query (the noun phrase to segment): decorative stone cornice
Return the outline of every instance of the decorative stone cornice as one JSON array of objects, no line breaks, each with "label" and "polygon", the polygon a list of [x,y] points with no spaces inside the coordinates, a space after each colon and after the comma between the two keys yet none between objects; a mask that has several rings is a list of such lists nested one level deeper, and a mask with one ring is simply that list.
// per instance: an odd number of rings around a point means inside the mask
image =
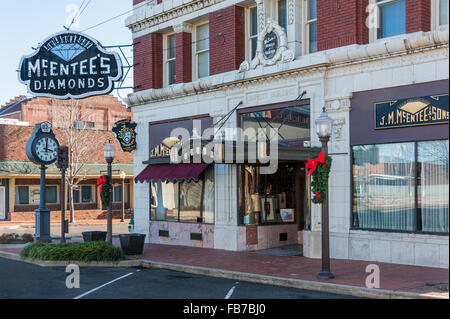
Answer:
[{"label": "decorative stone cornice", "polygon": [[167,10],[163,10],[163,4],[156,5],[145,10],[136,12],[132,15],[127,18],[124,24],[134,33],[144,30],[151,27],[162,23],[182,16],[196,11],[213,5],[222,2],[226,0],[193,0],[193,1],[186,3],[176,7],[170,8]]},{"label": "decorative stone cornice", "polygon": [[353,45],[333,50],[327,51],[327,56],[330,62],[335,65],[338,65],[349,62],[356,63],[376,57],[397,55],[406,52],[410,53],[415,50],[420,48],[444,45],[448,45],[449,39],[449,27],[447,25],[437,30],[426,32],[422,31],[405,35],[405,37],[383,39],[366,45]]},{"label": "decorative stone cornice", "polygon": [[183,32],[192,33],[192,28],[193,28],[192,24],[186,23],[182,23],[177,25],[176,26],[175,24],[173,28],[176,33],[181,33]]}]

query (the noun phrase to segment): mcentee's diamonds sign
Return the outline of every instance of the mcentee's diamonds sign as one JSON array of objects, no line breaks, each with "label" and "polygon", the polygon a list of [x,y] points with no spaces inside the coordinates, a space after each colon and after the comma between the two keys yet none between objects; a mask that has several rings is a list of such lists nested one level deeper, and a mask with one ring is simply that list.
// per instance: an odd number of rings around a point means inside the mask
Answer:
[{"label": "mcentee's diamonds sign", "polygon": [[122,65],[118,53],[111,51],[106,51],[99,42],[86,35],[76,32],[64,31],[53,35],[44,40],[33,54],[22,57],[19,67],[19,81],[27,85],[28,92],[36,96],[44,96],[58,99],[77,98],[84,98],[89,96],[107,94],[113,90],[115,81],[119,81],[122,76]]}]

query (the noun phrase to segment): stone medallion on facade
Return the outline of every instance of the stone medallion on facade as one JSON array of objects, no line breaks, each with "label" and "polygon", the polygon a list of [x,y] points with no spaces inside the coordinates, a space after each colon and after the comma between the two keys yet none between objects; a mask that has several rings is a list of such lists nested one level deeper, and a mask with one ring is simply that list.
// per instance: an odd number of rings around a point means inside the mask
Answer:
[{"label": "stone medallion on facade", "polygon": [[257,49],[255,58],[251,61],[245,61],[240,64],[239,72],[247,71],[255,68],[260,65],[269,66],[279,63],[286,63],[294,60],[294,52],[288,49],[287,36],[285,30],[272,19],[268,17],[266,25],[258,35]]}]

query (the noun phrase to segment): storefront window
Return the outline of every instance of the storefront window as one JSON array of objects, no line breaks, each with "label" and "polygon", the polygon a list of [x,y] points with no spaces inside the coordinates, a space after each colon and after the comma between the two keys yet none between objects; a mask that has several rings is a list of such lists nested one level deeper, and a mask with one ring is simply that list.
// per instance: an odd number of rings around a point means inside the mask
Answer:
[{"label": "storefront window", "polygon": [[178,221],[178,217],[179,209],[178,211],[179,197],[179,183],[168,183],[159,181],[155,183],[151,183],[151,192],[152,196],[151,201],[151,220],[170,221]]},{"label": "storefront window", "polygon": [[214,223],[214,169],[210,166],[203,174],[197,182],[193,181],[187,182],[186,181],[173,183],[169,182],[151,182],[151,220],[164,221],[189,222],[196,223]]},{"label": "storefront window", "polygon": [[203,181],[198,182],[183,182],[179,184],[180,190],[180,222],[201,222],[201,211],[202,195]]},{"label": "storefront window", "polygon": [[[249,225],[268,224],[278,224],[299,222],[303,224],[307,215],[306,211],[305,182],[304,170],[300,169],[304,164],[280,164],[276,174],[268,175],[259,173],[260,170],[258,166],[241,166],[240,208],[241,212],[241,224]],[[298,222],[298,216],[301,216]]]},{"label": "storefront window", "polygon": [[49,204],[58,202],[57,187],[58,186],[46,186],[45,195],[46,199],[46,203],[50,203]]},{"label": "storefront window", "polygon": [[207,169],[204,174],[205,174],[204,179],[204,190],[203,211],[202,222],[204,223],[213,224],[214,222],[215,199],[214,182],[214,169]]},{"label": "storefront window", "polygon": [[29,204],[29,190],[28,186],[16,186],[15,193],[15,204]]},{"label": "storefront window", "polygon": [[401,143],[353,146],[353,228],[380,230],[437,232],[448,232],[448,141],[441,141]]},{"label": "storefront window", "polygon": [[422,225],[421,230],[425,232],[430,232],[449,233],[449,140],[443,141],[420,142],[417,147],[418,157],[418,161],[417,165],[418,171],[418,201],[419,225]]},{"label": "storefront window", "polygon": [[279,139],[286,140],[290,140],[309,139],[310,135],[310,105],[301,105],[303,106],[290,107],[279,109],[272,109],[242,114],[242,127],[244,131],[252,128],[255,134],[251,134],[245,137],[247,141],[255,141],[257,138],[257,133],[259,128],[264,128],[268,130],[271,128],[278,129],[279,135]]},{"label": "storefront window", "polygon": [[81,199],[83,203],[91,203],[93,202],[92,197],[92,186],[88,185],[90,186],[82,186],[81,188],[82,192],[81,193],[82,199]]}]

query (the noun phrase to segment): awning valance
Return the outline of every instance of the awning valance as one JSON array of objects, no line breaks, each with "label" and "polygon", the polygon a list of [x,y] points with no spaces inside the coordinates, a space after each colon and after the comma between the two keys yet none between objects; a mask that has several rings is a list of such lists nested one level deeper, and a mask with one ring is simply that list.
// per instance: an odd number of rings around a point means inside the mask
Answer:
[{"label": "awning valance", "polygon": [[135,182],[155,182],[159,181],[168,182],[197,181],[201,173],[207,168],[208,164],[162,164],[160,165],[149,165],[135,178]]}]

